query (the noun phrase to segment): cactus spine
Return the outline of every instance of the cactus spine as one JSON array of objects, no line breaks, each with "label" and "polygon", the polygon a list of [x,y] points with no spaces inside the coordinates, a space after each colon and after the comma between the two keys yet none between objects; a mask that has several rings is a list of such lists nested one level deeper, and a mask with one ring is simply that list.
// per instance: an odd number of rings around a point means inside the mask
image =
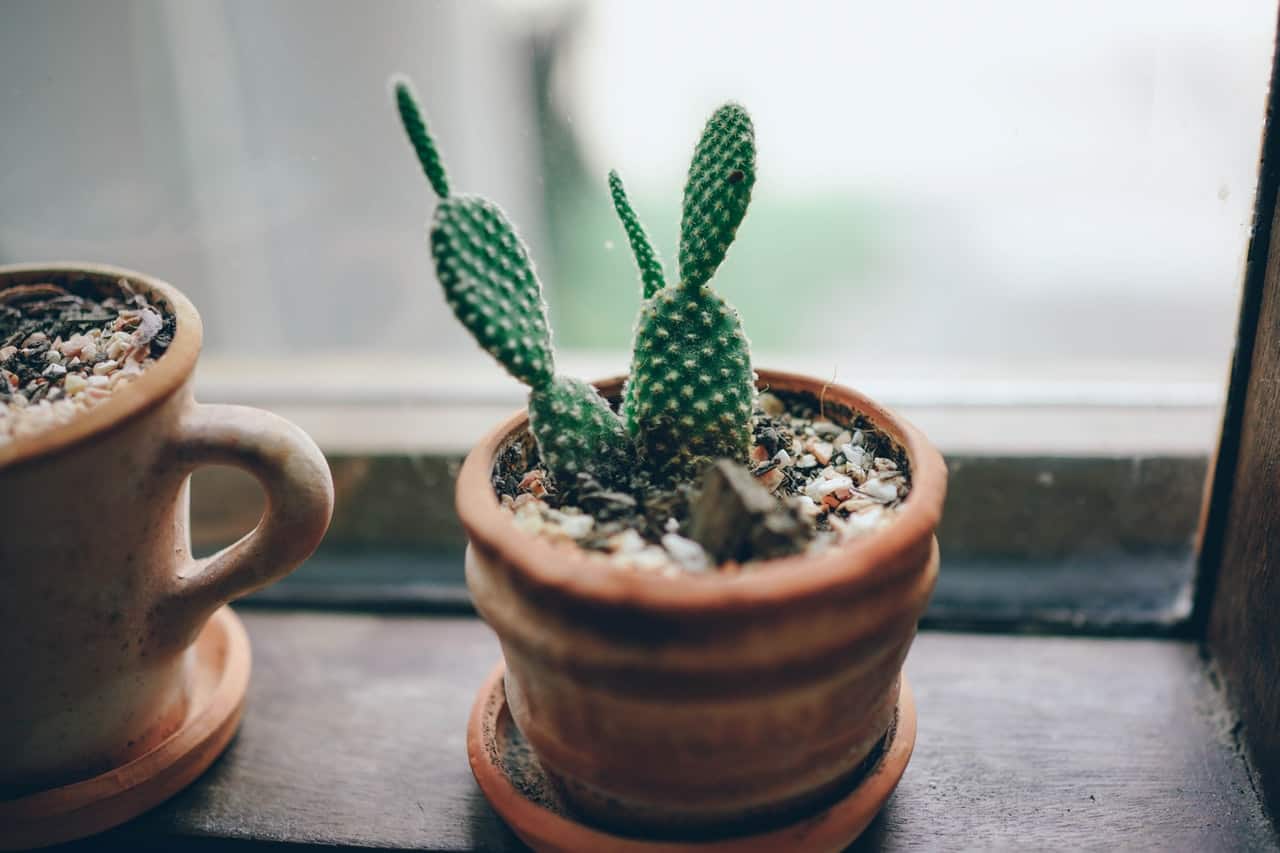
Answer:
[{"label": "cactus spine", "polygon": [[740,105],[729,103],[718,109],[709,119],[694,154],[685,190],[679,253],[680,279],[676,285],[650,290],[649,258],[655,256],[617,181],[611,179],[616,206],[641,267],[646,292],[635,335],[631,371],[625,392],[623,414],[627,430],[635,439],[640,457],[653,470],[672,477],[692,477],[710,460],[723,456],[744,462],[750,449],[754,382],[749,347],[738,315],[708,284],[723,260],[747,209],[755,179],[755,146],[751,119]]},{"label": "cactus spine", "polygon": [[545,300],[528,251],[499,207],[478,196],[452,195],[439,151],[427,129],[407,81],[395,84],[395,100],[406,132],[433,189],[440,198],[430,229],[430,245],[438,277],[452,311],[480,344],[517,379],[530,387],[529,410],[531,429],[546,467],[561,488],[573,488],[578,473],[590,473],[606,485],[624,481],[629,472],[634,449],[621,421],[595,389],[581,381],[556,374]]}]

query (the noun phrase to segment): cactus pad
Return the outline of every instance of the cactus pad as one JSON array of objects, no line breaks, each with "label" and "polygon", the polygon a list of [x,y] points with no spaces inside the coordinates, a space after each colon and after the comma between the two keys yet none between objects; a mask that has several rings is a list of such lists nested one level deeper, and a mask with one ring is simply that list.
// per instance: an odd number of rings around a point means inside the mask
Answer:
[{"label": "cactus pad", "polygon": [[615,170],[609,173],[609,184],[614,207],[626,233],[641,274],[643,288],[642,293],[644,299],[648,299],[665,286],[665,279],[660,260],[644,228],[630,203],[620,178]]},{"label": "cactus pad", "polygon": [[692,477],[709,461],[723,456],[744,462],[750,449],[754,382],[748,344],[738,316],[713,290],[684,283],[661,291],[642,305],[631,372],[624,398],[631,404],[623,412],[627,427],[636,442],[640,459],[652,470],[671,477]]},{"label": "cactus pad", "polygon": [[751,416],[755,390],[749,348],[739,317],[707,284],[723,259],[745,213],[755,181],[755,148],[751,121],[743,107],[730,103],[719,108],[710,118],[694,153],[685,194],[681,233],[679,283],[656,291],[642,306],[636,331],[630,376],[624,391],[623,420],[636,443],[640,458],[650,469],[671,477],[694,477],[705,463],[720,456],[745,462],[751,443]]},{"label": "cactus pad", "polygon": [[454,196],[443,200],[437,207],[429,238],[438,276],[450,307],[479,343],[515,377],[534,389],[547,385],[555,372],[545,305],[527,250],[498,206],[484,199],[472,196]]},{"label": "cactus pad", "polygon": [[755,179],[755,147],[751,120],[742,107],[727,103],[712,115],[695,150],[685,191],[679,252],[680,282],[667,287],[659,258],[632,207],[617,173],[609,174],[612,199],[640,268],[644,296],[621,419],[590,384],[556,374],[546,307],[529,253],[499,207],[480,197],[451,195],[443,164],[406,80],[395,84],[395,99],[402,123],[432,188],[440,198],[430,229],[430,243],[438,277],[452,311],[485,349],[530,390],[530,427],[547,470],[562,489],[574,489],[579,474],[590,474],[606,486],[626,483],[636,455],[659,477],[693,478],[708,461],[722,456],[745,461],[750,446],[754,383],[748,343],[737,314],[708,285],[710,279],[723,260],[747,208]]},{"label": "cactus pad", "polygon": [[557,375],[550,384],[531,393],[529,403],[530,424],[543,461],[561,488],[572,488],[579,473],[589,473],[600,482],[608,484],[625,482],[632,466],[634,455],[632,442],[621,421],[608,404],[591,385],[576,379]]},{"label": "cactus pad", "polygon": [[394,85],[396,103],[403,126],[414,150],[433,189],[440,198],[449,197],[449,186],[440,154],[432,136],[428,132],[410,85],[406,79],[397,79]]},{"label": "cactus pad", "polygon": [[680,235],[679,262],[681,280],[688,284],[701,285],[708,281],[722,262],[747,209],[756,177],[755,149],[753,125],[747,111],[738,104],[728,103],[719,108],[709,119],[695,151],[685,189]]}]

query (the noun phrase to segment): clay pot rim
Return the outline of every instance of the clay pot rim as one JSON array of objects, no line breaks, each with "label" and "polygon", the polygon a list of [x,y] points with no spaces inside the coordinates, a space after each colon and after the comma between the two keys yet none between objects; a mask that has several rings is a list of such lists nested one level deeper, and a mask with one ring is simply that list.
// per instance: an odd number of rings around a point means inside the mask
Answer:
[{"label": "clay pot rim", "polygon": [[124,426],[181,388],[193,371],[202,343],[202,325],[195,307],[180,291],[167,282],[127,269],[103,264],[76,262],[0,265],[0,291],[19,285],[47,282],[58,283],[73,278],[87,278],[113,283],[122,278],[157,301],[165,302],[175,317],[174,340],[162,357],[128,384],[115,390],[109,398],[63,424],[36,434],[18,438],[0,447],[0,469],[48,457],[79,443]]},{"label": "clay pot rim", "polygon": [[[885,582],[896,560],[914,549],[929,547],[940,519],[946,488],[946,467],[940,453],[914,425],[854,389],[798,374],[758,369],[758,385],[783,391],[818,393],[825,387],[825,398],[862,414],[900,443],[907,451],[913,486],[892,523],[875,532],[815,555],[800,555],[772,560],[759,570],[726,576],[720,574],[667,576],[619,570],[607,564],[603,556],[519,530],[510,514],[502,510],[490,479],[497,452],[510,437],[527,428],[527,412],[517,412],[486,434],[467,456],[457,480],[455,505],[473,546],[492,554],[519,574],[521,581],[570,598],[605,606],[620,606],[678,614],[723,612],[780,603]],[[624,377],[614,377],[594,383],[606,396],[619,393]]]}]

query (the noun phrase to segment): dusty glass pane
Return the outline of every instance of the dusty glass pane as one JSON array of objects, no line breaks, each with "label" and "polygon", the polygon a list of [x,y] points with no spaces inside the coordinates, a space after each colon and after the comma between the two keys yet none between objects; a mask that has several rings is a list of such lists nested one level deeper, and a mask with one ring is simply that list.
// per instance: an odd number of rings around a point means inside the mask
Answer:
[{"label": "dusty glass pane", "polygon": [[[1069,588],[1094,601],[1137,602],[1157,616],[1183,606],[1204,460],[1212,450],[1249,228],[1275,21],[1274,4],[1260,0],[1188,2],[769,3],[533,0],[351,3],[344,0],[102,0],[90,4],[8,0],[0,9],[0,263],[61,259],[101,260],[162,276],[190,294],[206,321],[205,364],[235,361],[212,397],[268,404],[307,388],[314,417],[288,412],[313,431],[340,402],[382,406],[361,428],[339,427],[342,457],[364,466],[349,437],[373,431],[412,461],[415,435],[436,438],[462,419],[449,405],[516,406],[521,394],[457,327],[435,285],[423,230],[434,204],[391,111],[386,81],[393,70],[413,76],[445,152],[456,188],[495,197],[520,225],[546,283],[558,345],[603,372],[624,365],[640,291],[636,271],[610,206],[604,175],[617,167],[674,276],[675,238],[687,160],[705,115],[727,97],[744,102],[755,116],[761,161],[753,206],[715,284],[742,312],[760,364],[829,374],[905,407],[959,467],[943,545],[952,562],[939,593],[979,614],[1015,597],[1050,612]],[[391,542],[409,556],[386,575],[411,577],[428,545],[400,535],[424,521],[342,503],[322,575],[341,577],[345,558]],[[448,485],[415,461],[396,482],[401,495],[447,495]],[[1161,499],[1176,507],[1157,539],[1128,532]],[[1155,587],[1131,582],[1145,570],[1159,574]],[[410,406],[444,396],[427,416]]]},{"label": "dusty glass pane", "polygon": [[388,107],[385,81],[393,69],[415,76],[459,187],[498,198],[522,227],[547,281],[561,345],[625,350],[638,300],[634,268],[608,204],[604,173],[617,166],[674,274],[675,234],[685,168],[702,119],[719,100],[737,98],[753,110],[759,134],[760,178],[752,209],[718,279],[760,350],[838,363],[849,381],[906,366],[985,363],[988,375],[1027,375],[1036,366],[1075,376],[1220,376],[1232,335],[1232,318],[1251,205],[1275,10],[1265,0],[1228,0],[1212,5],[1156,2],[792,3],[383,2],[367,8],[334,0],[19,2],[0,11],[0,103],[8,119],[0,139],[0,261],[64,258],[106,259],[162,275],[190,292],[205,315],[210,353],[291,354],[336,350],[477,354],[446,315],[424,251],[422,225],[432,204]]}]

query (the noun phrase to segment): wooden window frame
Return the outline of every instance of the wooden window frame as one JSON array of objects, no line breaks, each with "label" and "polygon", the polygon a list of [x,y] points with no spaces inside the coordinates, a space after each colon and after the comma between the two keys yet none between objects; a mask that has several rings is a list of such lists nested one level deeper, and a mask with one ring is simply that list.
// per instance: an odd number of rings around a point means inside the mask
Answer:
[{"label": "wooden window frame", "polygon": [[1252,235],[1247,257],[1238,332],[1232,363],[1219,448],[1208,481],[1191,626],[1212,657],[1241,723],[1238,735],[1255,772],[1266,805],[1273,816],[1280,815],[1280,216],[1280,126],[1280,60],[1273,59]]}]

